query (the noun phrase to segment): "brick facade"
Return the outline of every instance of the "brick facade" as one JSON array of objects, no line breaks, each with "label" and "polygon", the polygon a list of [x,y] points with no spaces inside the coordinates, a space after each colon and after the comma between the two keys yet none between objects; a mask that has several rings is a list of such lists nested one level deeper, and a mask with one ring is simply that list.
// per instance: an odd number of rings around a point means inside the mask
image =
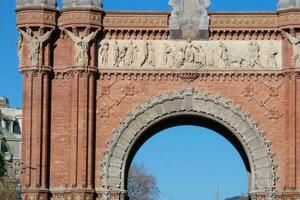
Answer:
[{"label": "brick facade", "polygon": [[[168,26],[168,13],[158,12],[104,12],[100,10],[84,9],[66,9],[61,11],[28,7],[17,11],[17,27],[24,31],[30,27],[36,34],[41,36],[54,28],[51,37],[42,44],[38,66],[32,66],[30,62],[30,46],[27,40],[23,41],[22,63],[20,63],[20,70],[23,75],[23,143],[22,152],[24,164],[28,167],[22,179],[24,200],[61,200],[124,199],[125,188],[107,188],[103,174],[104,153],[108,150],[108,141],[112,140],[115,128],[122,127],[122,122],[128,114],[141,105],[157,96],[193,88],[198,91],[205,92],[232,101],[233,105],[240,106],[241,110],[249,113],[260,129],[265,131],[265,138],[269,143],[272,156],[277,167],[274,177],[276,181],[275,189],[271,187],[277,199],[295,200],[300,197],[300,131],[300,69],[293,67],[292,53],[292,45],[285,36],[284,31],[300,36],[298,11],[278,13],[211,13],[210,40],[280,40],[283,45],[283,63],[282,70],[214,71],[182,71],[174,70],[158,71],[97,69],[97,41],[102,39],[167,40],[169,35]],[[102,30],[90,43],[87,66],[76,66],[75,50],[72,40],[61,30],[66,29],[80,35],[85,35],[98,29]],[[251,191],[253,199],[265,199],[268,191]]]}]

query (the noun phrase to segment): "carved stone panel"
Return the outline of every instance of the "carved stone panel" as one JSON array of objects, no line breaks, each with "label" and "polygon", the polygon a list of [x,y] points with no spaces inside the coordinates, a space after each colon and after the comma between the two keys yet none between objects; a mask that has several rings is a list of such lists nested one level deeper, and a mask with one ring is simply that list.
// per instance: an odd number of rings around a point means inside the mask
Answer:
[{"label": "carved stone panel", "polygon": [[151,40],[143,41],[119,40],[104,40],[99,43],[98,64],[100,69],[115,69],[138,70],[200,70],[278,70],[282,68],[282,41],[188,41],[163,41],[165,42]]}]

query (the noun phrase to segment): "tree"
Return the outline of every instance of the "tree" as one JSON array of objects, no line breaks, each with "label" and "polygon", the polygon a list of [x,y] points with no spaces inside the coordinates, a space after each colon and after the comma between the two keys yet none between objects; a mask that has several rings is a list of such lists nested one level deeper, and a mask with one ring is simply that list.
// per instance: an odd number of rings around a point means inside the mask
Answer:
[{"label": "tree", "polygon": [[157,184],[156,178],[147,171],[143,165],[141,165],[133,164],[130,169],[128,177],[128,195],[130,198],[130,200],[155,200],[159,199],[159,196],[160,192],[158,187]]}]

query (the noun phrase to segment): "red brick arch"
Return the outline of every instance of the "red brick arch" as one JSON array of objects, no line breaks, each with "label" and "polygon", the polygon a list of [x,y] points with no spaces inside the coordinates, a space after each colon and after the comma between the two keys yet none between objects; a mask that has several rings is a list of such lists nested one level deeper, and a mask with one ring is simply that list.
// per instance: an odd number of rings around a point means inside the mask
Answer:
[{"label": "red brick arch", "polygon": [[146,130],[163,119],[170,118],[180,115],[191,115],[200,116],[211,119],[217,123],[221,124],[230,130],[230,131],[242,146],[250,165],[251,170],[249,190],[250,194],[258,193],[275,190],[277,177],[276,172],[276,167],[268,143],[264,137],[264,132],[260,131],[256,123],[252,121],[250,116],[228,101],[220,97],[216,97],[207,93],[202,93],[192,89],[188,89],[177,93],[170,93],[150,100],[145,104],[138,107],[135,111],[131,112],[115,131],[106,151],[106,158],[103,164],[103,177],[105,177],[104,188],[123,191],[125,190],[127,165],[129,157],[131,151],[135,151],[135,144]]}]

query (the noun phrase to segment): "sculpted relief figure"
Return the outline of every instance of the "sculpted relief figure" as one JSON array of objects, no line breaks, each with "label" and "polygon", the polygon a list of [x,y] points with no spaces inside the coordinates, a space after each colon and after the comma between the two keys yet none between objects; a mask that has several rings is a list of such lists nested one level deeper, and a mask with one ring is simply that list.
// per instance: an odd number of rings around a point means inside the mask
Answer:
[{"label": "sculpted relief figure", "polygon": [[276,57],[279,53],[277,49],[275,48],[273,43],[271,42],[269,43],[268,56],[267,60],[268,66],[268,67],[275,68],[277,68],[278,65],[277,64]]},{"label": "sculpted relief figure", "polygon": [[220,49],[218,57],[219,61],[219,65],[222,66],[224,66],[224,68],[229,68],[230,66],[230,59],[228,51],[228,48],[221,42],[220,41],[219,46]]},{"label": "sculpted relief figure", "polygon": [[262,67],[260,59],[260,49],[259,44],[255,41],[251,41],[249,44],[248,50],[249,52],[249,65],[251,68],[260,67],[260,68]]},{"label": "sculpted relief figure", "polygon": [[98,61],[99,65],[103,66],[107,66],[108,62],[109,47],[109,43],[106,41],[104,41],[102,45],[101,43],[98,54]]},{"label": "sculpted relief figure", "polygon": [[172,50],[170,46],[170,45],[165,43],[163,46],[162,57],[162,66],[166,68],[171,68],[173,64],[173,59]]},{"label": "sculpted relief figure", "polygon": [[87,36],[83,37],[85,36],[79,37],[77,36],[73,33],[65,29],[64,30],[65,32],[71,39],[75,44],[75,46],[76,52],[75,57],[77,61],[77,66],[87,66],[89,58],[88,53],[90,46],[90,42],[94,39],[97,34],[99,30],[96,31],[91,33]]},{"label": "sculpted relief figure", "polygon": [[197,48],[192,44],[191,40],[188,40],[188,42],[185,49],[185,61],[189,63],[194,63],[195,59],[195,51]]},{"label": "sculpted relief figure", "polygon": [[140,49],[140,59],[141,59],[139,67],[145,66],[144,65],[148,62],[146,62],[148,58],[149,54],[149,43],[147,41],[143,41],[141,46]]},{"label": "sculpted relief figure", "polygon": [[200,46],[196,49],[195,60],[195,61],[199,66],[199,68],[206,67],[206,54],[204,49],[202,45],[198,45]]},{"label": "sculpted relief figure", "polygon": [[23,63],[23,59],[22,61],[23,57],[23,38],[22,34],[20,34],[17,42],[18,56],[19,60],[19,64],[22,65]]},{"label": "sculpted relief figure", "polygon": [[153,43],[149,42],[148,45],[149,56],[148,57],[148,64],[153,67],[155,67],[156,64],[155,59],[156,59],[155,52],[156,54],[155,47],[154,48]]},{"label": "sculpted relief figure", "polygon": [[27,29],[27,31],[26,32],[20,29],[19,30],[21,34],[29,44],[30,52],[30,58],[31,64],[32,66],[36,66],[40,64],[40,55],[42,51],[43,45],[43,43],[49,39],[51,34],[53,31],[53,29],[50,31],[41,36],[38,36],[33,33],[31,29]]},{"label": "sculpted relief figure", "polygon": [[133,66],[134,60],[136,58],[136,54],[138,51],[138,49],[136,45],[134,45],[132,41],[130,41],[128,47],[127,45],[127,50],[125,58],[126,62],[126,66],[131,67]]},{"label": "sculpted relief figure", "polygon": [[177,68],[181,68],[184,64],[185,60],[185,51],[183,47],[179,47],[179,49],[177,51],[175,58],[175,65]]},{"label": "sculpted relief figure", "polygon": [[118,41],[114,41],[112,45],[113,55],[113,67],[118,67],[119,65],[119,46],[117,42]]},{"label": "sculpted relief figure", "polygon": [[127,51],[127,47],[125,46],[124,46],[120,48],[119,55],[120,53],[119,58],[119,66],[123,67],[124,66],[126,65],[126,61],[125,60]]},{"label": "sculpted relief figure", "polygon": [[287,33],[288,34],[286,34],[289,40],[293,45],[293,55],[292,59],[293,57],[295,67],[300,67],[300,38],[293,37],[293,36]]}]

